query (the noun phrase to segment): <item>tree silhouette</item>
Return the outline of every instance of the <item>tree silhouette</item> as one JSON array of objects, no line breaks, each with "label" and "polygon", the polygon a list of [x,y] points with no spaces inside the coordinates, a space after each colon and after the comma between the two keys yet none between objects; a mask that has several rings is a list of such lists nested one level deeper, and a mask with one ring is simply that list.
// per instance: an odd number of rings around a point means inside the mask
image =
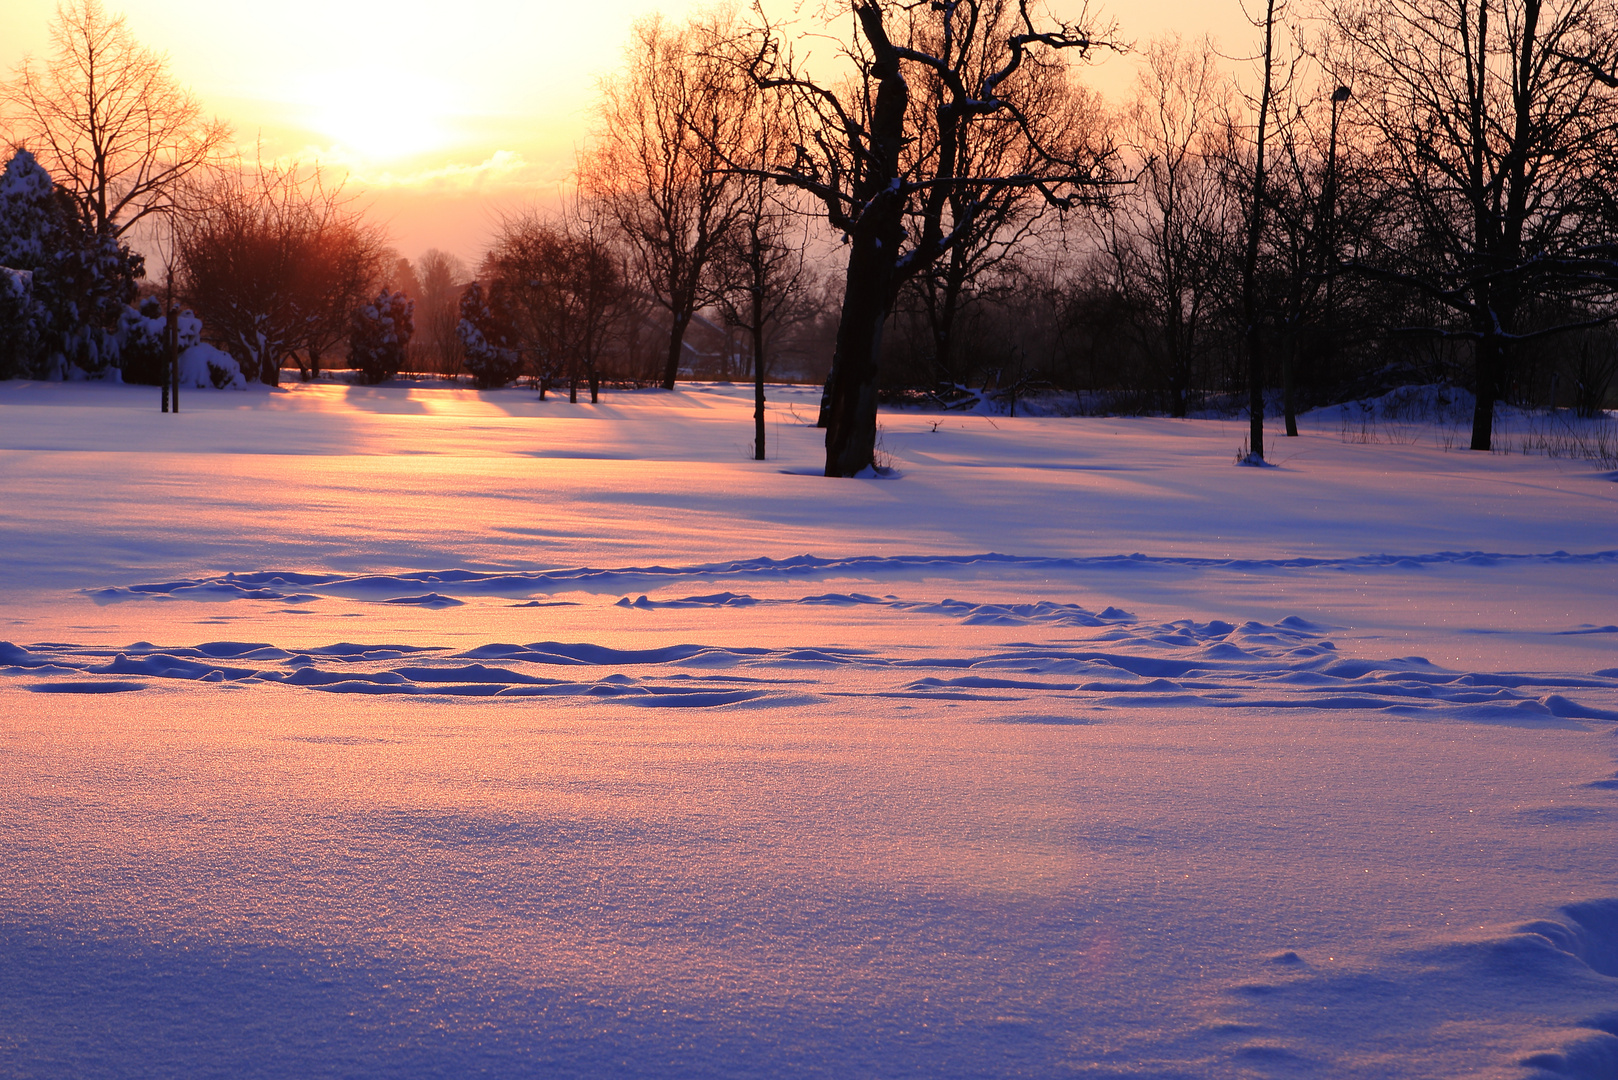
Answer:
[{"label": "tree silhouette", "polygon": [[119,236],[149,216],[171,213],[184,202],[190,182],[223,151],[230,132],[227,124],[205,118],[197,101],[171,78],[165,58],[138,44],[122,15],[109,16],[98,0],[73,0],[58,7],[51,33],[55,53],[40,65],[26,60],[0,94],[0,113],[7,142],[29,147],[81,206],[93,228]]}]

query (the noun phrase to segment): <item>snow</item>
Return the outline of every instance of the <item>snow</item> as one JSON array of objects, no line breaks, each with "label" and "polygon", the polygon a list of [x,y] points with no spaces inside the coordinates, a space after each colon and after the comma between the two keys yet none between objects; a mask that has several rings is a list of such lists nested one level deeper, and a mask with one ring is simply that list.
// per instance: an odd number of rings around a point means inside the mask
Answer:
[{"label": "snow", "polygon": [[1311,414],[1298,440],[1274,435],[1267,470],[1234,467],[1246,421],[883,415],[889,475],[862,481],[817,478],[816,388],[771,388],[769,462],[751,462],[751,387],[606,394],[595,407],[507,391],[319,385],[184,396],[180,415],[158,413],[156,387],[0,382],[0,611],[0,1074],[20,1076],[1033,1076],[1612,1077],[1618,1050],[1618,483],[1585,462],[1448,450],[1432,437],[1360,442],[1333,416]]},{"label": "snow", "polygon": [[9,156],[6,169],[0,175],[0,200],[11,201],[38,201],[47,198],[55,187],[49,175],[29,151],[19,148]]},{"label": "snow", "polygon": [[200,342],[183,349],[179,356],[180,380],[182,386],[198,389],[214,388],[244,390],[248,385],[237,361],[227,353],[205,342]]}]

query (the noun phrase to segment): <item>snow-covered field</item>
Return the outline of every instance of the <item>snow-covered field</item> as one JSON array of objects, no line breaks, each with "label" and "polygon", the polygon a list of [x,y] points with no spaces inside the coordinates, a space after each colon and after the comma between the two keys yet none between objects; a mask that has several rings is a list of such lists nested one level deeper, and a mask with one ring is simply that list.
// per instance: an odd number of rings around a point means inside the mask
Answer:
[{"label": "snow-covered field", "polygon": [[169,417],[150,388],[0,382],[0,1077],[1042,1076],[1606,1077],[1618,1067],[1618,482],[1579,463],[1346,441],[1335,415],[1272,447],[1273,470],[1234,468],[1242,422],[886,415],[882,443],[895,478],[821,479],[814,390],[774,390],[770,461],[751,462],[748,391],[721,385],[539,404],[530,393],[334,386],[188,394]]}]

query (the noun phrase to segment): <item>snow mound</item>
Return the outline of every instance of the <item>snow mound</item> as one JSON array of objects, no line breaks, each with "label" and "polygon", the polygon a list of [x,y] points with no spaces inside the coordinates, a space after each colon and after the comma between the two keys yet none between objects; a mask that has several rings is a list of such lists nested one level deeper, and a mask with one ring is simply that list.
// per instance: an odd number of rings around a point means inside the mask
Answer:
[{"label": "snow mound", "polygon": [[[1618,548],[1589,552],[1506,553],[1474,551],[1266,559],[1153,556],[1138,553],[1070,558],[1026,557],[999,554],[867,556],[822,558],[806,554],[784,559],[760,558],[670,567],[574,568],[529,572],[489,572],[455,569],[360,576],[272,571],[232,572],[217,576],[116,586],[83,591],[99,604],[154,598],[287,600],[317,594],[380,602],[428,585],[443,595],[528,597],[535,594],[687,580],[754,580],[807,579],[862,575],[892,577],[1017,569],[1063,571],[1103,570],[1148,572],[1167,567],[1238,570],[1253,573],[1316,569],[1362,571],[1456,565],[1483,567],[1505,564],[1598,565],[1618,564]],[[701,597],[662,603],[696,607]]]},{"label": "snow mound", "polygon": [[[1441,668],[1420,657],[1373,659],[1340,657],[1336,646],[1299,618],[1275,623],[1179,620],[1165,623],[1104,622],[1086,615],[1083,624],[1102,631],[1081,646],[1027,643],[973,654],[917,657],[858,648],[777,648],[680,644],[630,650],[589,642],[493,643],[458,652],[419,646],[337,644],[321,649],[284,649],[261,644],[216,642],[167,650],[141,642],[120,651],[58,643],[25,646],[0,641],[0,676],[72,680],[82,674],[237,684],[274,683],[333,693],[629,699],[642,706],[719,706],[753,702],[784,708],[835,697],[1019,703],[1019,710],[1085,722],[1119,709],[1296,710],[1369,719],[1431,719],[1548,727],[1618,721],[1618,678],[1606,675],[1463,671]],[[953,617],[973,607],[948,601],[940,605],[891,604],[897,611],[927,609]],[[612,669],[569,680],[550,674],[557,667]],[[1017,617],[1075,617],[1056,606]],[[658,673],[673,668],[739,672],[735,675]],[[863,688],[851,689],[840,672],[864,672]],[[81,684],[54,680],[31,688]],[[618,669],[654,669],[634,676]]]},{"label": "snow mound", "polygon": [[236,360],[228,354],[212,345],[202,342],[185,349],[179,354],[180,382],[183,387],[202,389],[212,388],[245,390],[248,384]]},{"label": "snow mound", "polygon": [[1604,1080],[1618,1074],[1618,1011],[1614,1011],[1614,975],[1618,973],[1618,899],[1600,899],[1567,905],[1551,917],[1516,926],[1482,927],[1467,934],[1434,938],[1372,958],[1323,955],[1325,950],[1284,953],[1250,980],[1230,987],[1207,1030],[1229,1033],[1215,1054],[1241,1063],[1284,1062],[1309,1065],[1312,1075],[1367,1077],[1384,1075],[1390,1061],[1404,1059],[1410,1048],[1400,1045],[1399,1033],[1415,1026],[1439,1033],[1423,1061],[1405,1061],[1404,1066],[1429,1075],[1450,1075],[1445,1065],[1485,1046],[1497,1060],[1514,1062],[1525,1080]]},{"label": "snow mound", "polygon": [[1014,626],[1041,623],[1075,626],[1096,627],[1133,618],[1128,613],[1110,607],[1099,613],[1092,612],[1078,605],[1045,601],[1030,603],[976,603],[947,599],[934,603],[904,601],[892,596],[879,598],[860,593],[828,593],[792,599],[774,598],[756,598],[749,595],[726,592],[711,595],[655,600],[644,594],[632,601],[627,596],[617,601],[617,606],[649,611],[665,609],[714,608],[796,605],[827,607],[884,607],[897,611],[940,615],[958,619],[967,625],[997,625]]}]

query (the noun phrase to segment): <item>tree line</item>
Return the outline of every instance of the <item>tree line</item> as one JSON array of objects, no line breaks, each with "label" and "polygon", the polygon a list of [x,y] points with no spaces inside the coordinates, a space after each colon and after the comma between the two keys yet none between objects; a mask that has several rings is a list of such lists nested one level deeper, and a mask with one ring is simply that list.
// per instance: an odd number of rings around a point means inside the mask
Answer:
[{"label": "tree line", "polygon": [[[1590,416],[1605,407],[1618,367],[1613,283],[1618,282],[1618,12],[1597,0],[1320,0],[1307,9],[1269,0],[1254,22],[1252,64],[1226,63],[1209,44],[1170,37],[1136,45],[1083,12],[1065,21],[1027,0],[855,0],[823,26],[773,25],[762,10],[708,9],[679,24],[654,16],[635,25],[620,72],[602,83],[593,125],[562,206],[505,217],[475,268],[435,251],[409,263],[318,168],[227,159],[228,136],[96,0],[79,0],[59,10],[51,61],[23,66],[0,98],[11,153],[0,196],[0,373],[97,370],[119,363],[118,311],[141,291],[191,306],[249,376],[275,383],[286,366],[311,379],[341,358],[371,379],[410,369],[596,396],[604,382],[672,385],[682,375],[756,378],[756,453],[763,456],[763,380],[780,371],[823,381],[828,475],[852,475],[872,466],[880,401],[1017,402],[1053,389],[1077,392],[1093,409],[1169,413],[1246,406],[1260,460],[1267,408],[1278,407],[1288,435],[1304,408],[1413,381],[1450,383],[1474,395],[1473,448],[1489,448],[1495,402],[1568,404]],[[1139,67],[1132,94],[1116,108],[1084,85],[1087,65],[1126,53]],[[127,239],[137,225],[156,237],[165,265],[147,278]]]}]

